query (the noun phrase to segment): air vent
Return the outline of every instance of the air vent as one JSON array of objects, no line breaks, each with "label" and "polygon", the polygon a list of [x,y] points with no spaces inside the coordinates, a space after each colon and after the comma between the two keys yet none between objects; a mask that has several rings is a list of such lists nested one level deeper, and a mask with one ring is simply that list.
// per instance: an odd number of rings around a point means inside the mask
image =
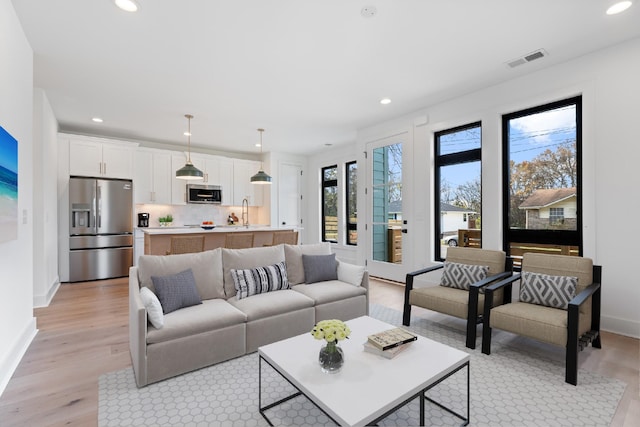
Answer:
[{"label": "air vent", "polygon": [[512,68],[528,63],[547,56],[547,52],[543,49],[539,49],[524,56],[511,61],[507,62],[507,65]]}]

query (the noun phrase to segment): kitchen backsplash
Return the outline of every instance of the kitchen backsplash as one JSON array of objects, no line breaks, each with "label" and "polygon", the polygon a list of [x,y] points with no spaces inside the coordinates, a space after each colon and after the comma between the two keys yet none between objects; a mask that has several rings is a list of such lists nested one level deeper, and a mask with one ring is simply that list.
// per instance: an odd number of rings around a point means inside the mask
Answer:
[{"label": "kitchen backsplash", "polygon": [[[159,223],[158,219],[169,214],[173,215],[173,226],[195,225],[200,224],[204,221],[212,221],[217,225],[226,225],[228,216],[233,212],[237,216],[241,224],[241,207],[236,207],[199,204],[177,205],[137,204],[136,207],[136,215],[134,218],[134,225],[137,226],[137,214],[141,212],[148,212],[150,215],[149,227],[158,227]],[[265,224],[260,219],[260,207],[249,207],[249,220],[252,225]]]}]

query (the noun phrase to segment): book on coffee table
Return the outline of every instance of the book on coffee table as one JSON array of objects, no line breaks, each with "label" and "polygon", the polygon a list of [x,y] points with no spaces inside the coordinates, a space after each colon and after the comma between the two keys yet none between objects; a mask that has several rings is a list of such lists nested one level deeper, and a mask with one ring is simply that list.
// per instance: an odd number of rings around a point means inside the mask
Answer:
[{"label": "book on coffee table", "polygon": [[406,343],[386,350],[382,350],[367,341],[367,342],[363,343],[363,350],[366,352],[378,355],[388,359],[391,359],[404,350],[410,346],[411,342]]},{"label": "book on coffee table", "polygon": [[377,348],[384,351],[401,345],[409,342],[417,340],[417,336],[402,328],[395,328],[383,331],[368,336],[368,342]]}]

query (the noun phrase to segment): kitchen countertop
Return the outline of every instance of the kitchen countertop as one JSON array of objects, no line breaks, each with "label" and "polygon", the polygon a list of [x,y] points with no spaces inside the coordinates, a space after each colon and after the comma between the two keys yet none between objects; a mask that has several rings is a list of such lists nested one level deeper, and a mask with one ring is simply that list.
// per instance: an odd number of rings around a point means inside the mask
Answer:
[{"label": "kitchen countertop", "polygon": [[286,227],[273,227],[265,225],[251,225],[247,227],[239,225],[221,225],[207,231],[199,226],[182,226],[160,227],[141,227],[137,229],[147,234],[152,235],[183,234],[208,233],[250,232],[255,231],[261,231],[265,232],[287,230],[298,230],[301,228],[292,226]]}]

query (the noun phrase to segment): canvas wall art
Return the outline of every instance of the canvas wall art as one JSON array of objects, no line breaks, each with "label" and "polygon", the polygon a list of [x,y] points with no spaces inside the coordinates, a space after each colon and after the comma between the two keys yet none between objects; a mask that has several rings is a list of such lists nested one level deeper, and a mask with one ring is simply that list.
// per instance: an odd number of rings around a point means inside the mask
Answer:
[{"label": "canvas wall art", "polygon": [[18,233],[18,142],[0,125],[0,243],[17,239]]}]

